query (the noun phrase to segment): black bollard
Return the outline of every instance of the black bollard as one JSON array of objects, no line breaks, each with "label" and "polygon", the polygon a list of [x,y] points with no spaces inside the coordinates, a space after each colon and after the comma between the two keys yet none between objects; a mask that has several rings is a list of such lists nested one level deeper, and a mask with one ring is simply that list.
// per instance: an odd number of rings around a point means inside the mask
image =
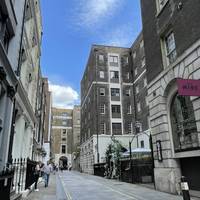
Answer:
[{"label": "black bollard", "polygon": [[183,196],[183,200],[190,200],[189,187],[186,179],[183,175],[181,178],[181,188]]}]

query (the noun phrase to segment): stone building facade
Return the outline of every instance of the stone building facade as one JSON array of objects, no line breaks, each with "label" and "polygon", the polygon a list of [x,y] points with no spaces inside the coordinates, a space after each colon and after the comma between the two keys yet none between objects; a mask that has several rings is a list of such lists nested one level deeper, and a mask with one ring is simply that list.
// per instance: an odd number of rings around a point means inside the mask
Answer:
[{"label": "stone building facade", "polygon": [[[19,79],[17,87],[17,91],[15,97],[15,107],[13,113],[15,128],[14,126],[15,133],[13,137],[12,157],[13,159],[22,157],[25,158],[29,157],[35,160],[41,160],[45,153],[45,152],[42,146],[43,144],[43,118],[44,108],[41,103],[41,98],[43,89],[42,82],[42,78],[40,66],[42,28],[40,8],[40,1],[36,0],[30,0],[28,1],[24,1],[21,20],[22,24],[20,38],[20,45],[18,59],[18,65],[16,70],[16,74]],[[19,6],[17,2],[15,1],[13,5],[17,10]]]},{"label": "stone building facade", "polygon": [[[137,47],[133,45],[132,49],[128,48],[115,47],[98,45],[93,45],[90,54],[88,61],[81,83],[81,155],[80,160],[81,170],[87,173],[93,174],[93,165],[96,163],[101,163],[105,162],[105,152],[108,145],[113,141],[111,136],[113,136],[117,139],[128,149],[129,142],[138,132],[137,141],[133,139],[133,148],[139,147],[139,140],[148,140],[148,133],[144,137],[139,134],[142,130],[137,131],[135,117],[136,113],[134,91],[134,81],[133,68],[136,68],[132,61],[132,53]],[[147,146],[145,147],[149,148],[149,142],[144,142]],[[142,120],[144,119],[137,117],[137,118]],[[142,123],[140,121],[140,128]]]},{"label": "stone building facade", "polygon": [[43,94],[42,76],[40,66],[42,27],[41,19],[40,2],[39,0],[26,0],[16,1],[2,0],[0,3],[0,170],[5,166],[9,167],[13,160],[13,159],[26,158],[37,160],[41,160],[46,153],[43,147],[43,134],[45,129],[43,121],[44,115],[50,108],[50,106],[44,106],[45,97]]},{"label": "stone building facade", "polygon": [[[180,193],[179,183],[181,175],[186,176],[191,190],[200,190],[200,180],[196,177],[200,177],[200,114],[200,98],[197,96],[185,96],[178,93],[178,79],[195,80],[200,80],[200,33],[199,18],[200,2],[197,0],[191,1],[181,0],[183,1],[167,0],[162,1],[156,0],[141,0],[142,17],[143,25],[143,35],[147,68],[148,96],[150,115],[150,123],[153,141],[155,165],[155,185],[158,190],[174,193]],[[195,86],[190,87],[191,90]]]}]

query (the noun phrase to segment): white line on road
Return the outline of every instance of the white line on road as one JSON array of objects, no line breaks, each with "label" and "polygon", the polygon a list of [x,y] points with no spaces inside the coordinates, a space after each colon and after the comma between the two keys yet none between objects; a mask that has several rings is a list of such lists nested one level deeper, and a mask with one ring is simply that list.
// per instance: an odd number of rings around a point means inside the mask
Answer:
[{"label": "white line on road", "polygon": [[111,187],[107,186],[104,185],[104,187],[108,188],[108,189],[117,193],[130,199],[136,200],[141,200],[137,198],[137,199],[135,197],[128,195],[116,190]]},{"label": "white line on road", "polygon": [[63,186],[63,187],[63,188],[68,200],[73,200],[71,195],[70,194],[70,193],[67,189],[67,187],[64,187],[65,185],[63,180],[62,179],[60,175],[59,176],[59,177]]}]

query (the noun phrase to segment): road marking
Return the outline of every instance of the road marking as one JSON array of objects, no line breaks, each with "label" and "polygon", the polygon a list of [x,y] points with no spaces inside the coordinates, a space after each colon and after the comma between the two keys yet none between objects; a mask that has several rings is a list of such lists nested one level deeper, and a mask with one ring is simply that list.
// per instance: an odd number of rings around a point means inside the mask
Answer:
[{"label": "road marking", "polygon": [[68,192],[67,187],[65,187],[64,181],[62,179],[60,175],[59,176],[59,177],[63,186],[63,188],[68,200],[73,200],[71,195],[69,191]]},{"label": "road marking", "polygon": [[103,185],[105,186],[103,187],[105,187],[111,190],[112,191],[116,192],[117,193],[130,199],[136,200],[140,200],[135,198],[135,197],[128,195],[116,190],[111,187]]}]

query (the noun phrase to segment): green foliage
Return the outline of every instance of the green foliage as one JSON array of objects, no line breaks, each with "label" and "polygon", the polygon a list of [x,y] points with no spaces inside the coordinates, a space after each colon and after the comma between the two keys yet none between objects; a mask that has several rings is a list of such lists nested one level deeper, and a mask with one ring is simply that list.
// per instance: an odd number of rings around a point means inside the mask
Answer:
[{"label": "green foliage", "polygon": [[[107,166],[107,172],[108,170],[107,175],[108,173],[112,173],[112,174],[110,174],[110,179],[112,175],[114,177],[119,177],[120,173],[120,160],[123,146],[122,145],[119,141],[114,138],[112,138],[112,141],[108,146],[105,153],[106,160]],[[114,170],[114,174],[113,174],[113,170]]]}]

